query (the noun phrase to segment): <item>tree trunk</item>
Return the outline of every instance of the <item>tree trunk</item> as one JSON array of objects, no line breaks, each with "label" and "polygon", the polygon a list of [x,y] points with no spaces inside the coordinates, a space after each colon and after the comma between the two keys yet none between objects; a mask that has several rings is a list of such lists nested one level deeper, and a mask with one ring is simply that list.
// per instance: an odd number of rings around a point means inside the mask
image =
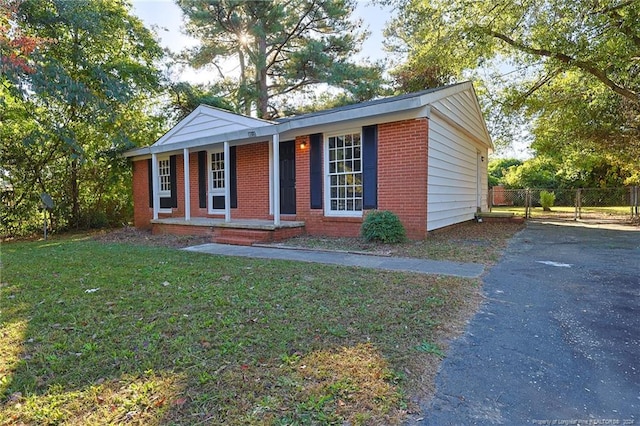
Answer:
[{"label": "tree trunk", "polygon": [[247,85],[246,66],[244,57],[243,46],[239,46],[238,53],[240,65],[240,85],[238,93],[238,105],[246,116],[250,116],[251,112],[251,102],[250,97],[247,92]]},{"label": "tree trunk", "polygon": [[268,95],[267,76],[266,53],[267,46],[266,43],[266,37],[263,35],[259,36],[257,41],[258,45],[258,51],[256,67],[256,87],[258,95],[257,110],[259,118],[268,118]]},{"label": "tree trunk", "polygon": [[71,163],[71,169],[70,178],[72,211],[71,214],[71,224],[77,229],[79,228],[80,224],[79,192],[78,171],[78,165],[79,167],[78,159],[74,158]]}]

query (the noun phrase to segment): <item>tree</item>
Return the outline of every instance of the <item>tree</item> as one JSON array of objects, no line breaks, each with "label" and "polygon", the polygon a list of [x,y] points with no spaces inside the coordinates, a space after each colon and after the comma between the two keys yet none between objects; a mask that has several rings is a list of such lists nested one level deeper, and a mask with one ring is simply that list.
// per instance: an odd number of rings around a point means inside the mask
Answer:
[{"label": "tree", "polygon": [[[356,52],[365,34],[358,29],[359,24],[348,20],[354,5],[351,0],[282,0],[260,1],[228,0],[177,0],[187,19],[186,31],[201,41],[201,45],[188,52],[187,56],[195,67],[211,66],[216,68],[220,77],[233,86],[231,94],[237,110],[247,115],[255,108],[259,117],[268,118],[278,115],[278,98],[283,99],[306,91],[323,84],[343,89],[350,93],[354,102],[369,99],[382,90],[381,66],[358,65],[349,61]],[[229,78],[228,67],[240,76],[236,79]]]},{"label": "tree", "polygon": [[600,84],[591,77],[568,71],[531,95],[527,102],[526,110],[533,124],[533,133],[535,137],[532,147],[538,153],[556,159],[560,174],[567,180],[588,187],[608,185],[636,185],[640,183],[640,108]]},{"label": "tree", "polygon": [[503,184],[503,178],[508,169],[513,166],[519,166],[523,164],[522,160],[511,158],[497,158],[489,161],[488,166],[488,172],[489,186],[491,187]]},{"label": "tree", "polygon": [[177,82],[169,84],[168,89],[171,99],[169,107],[173,109],[173,114],[172,121],[177,122],[185,117],[201,104],[207,105],[231,111],[233,110],[233,106],[225,99],[217,94],[223,90],[215,87],[208,87],[204,85],[193,85],[187,82]]},{"label": "tree", "polygon": [[595,149],[598,155],[619,158],[620,167],[627,169],[628,176],[640,176],[638,159],[640,132],[640,31],[640,2],[633,0],[547,0],[524,2],[501,0],[490,2],[472,2],[464,0],[391,0],[401,11],[389,28],[398,35],[394,46],[407,54],[408,60],[395,71],[398,76],[409,75],[407,81],[400,79],[400,87],[417,83],[432,76],[439,83],[467,77],[475,70],[493,64],[502,66],[502,75],[492,74],[491,80],[503,80],[492,110],[513,116],[524,113],[531,120],[539,154],[546,154],[549,143],[540,140],[542,134],[563,134],[561,142]]},{"label": "tree", "polygon": [[12,73],[3,74],[1,91],[6,103],[3,109],[0,131],[3,147],[1,155],[3,172],[16,191],[16,203],[12,208],[27,214],[37,209],[40,191],[51,193],[56,201],[56,214],[61,225],[82,226],[90,225],[95,211],[121,218],[128,203],[127,193],[128,177],[123,160],[118,159],[116,154],[127,148],[156,137],[160,126],[148,113],[148,98],[159,89],[159,75],[153,63],[163,54],[150,32],[130,13],[129,6],[117,0],[70,1],[58,0],[27,0],[18,3],[11,15],[10,24],[21,34],[45,41],[32,50],[26,58],[28,69],[14,67]]},{"label": "tree", "polygon": [[532,159],[527,160],[520,165],[510,166],[504,174],[503,181],[506,187],[511,188],[537,188],[554,189],[559,187],[559,182],[556,176],[556,166],[551,158],[537,157]]}]

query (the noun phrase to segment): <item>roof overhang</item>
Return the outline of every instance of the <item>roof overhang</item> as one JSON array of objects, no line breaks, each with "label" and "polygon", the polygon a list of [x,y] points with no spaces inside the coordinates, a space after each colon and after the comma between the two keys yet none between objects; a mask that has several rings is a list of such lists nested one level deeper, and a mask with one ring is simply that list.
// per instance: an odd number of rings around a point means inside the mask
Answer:
[{"label": "roof overhang", "polygon": [[[179,152],[183,150],[213,146],[227,142],[231,145],[239,145],[266,141],[278,134],[281,140],[291,139],[299,136],[325,132],[328,126],[334,129],[363,126],[380,123],[383,116],[385,122],[397,121],[421,117],[430,118],[432,103],[470,89],[478,101],[471,81],[457,84],[427,91],[376,100],[360,104],[307,114],[282,120],[278,122],[273,122],[246,117],[224,111],[201,106],[175,126],[150,147],[136,148],[122,154],[128,158],[175,152]],[[237,125],[242,128],[233,131],[209,134],[205,135],[201,132],[195,136],[172,142],[171,138],[187,126],[197,115],[205,113],[226,119],[237,119]],[[482,118],[487,146],[494,147]],[[482,116],[478,103],[475,111]]]}]

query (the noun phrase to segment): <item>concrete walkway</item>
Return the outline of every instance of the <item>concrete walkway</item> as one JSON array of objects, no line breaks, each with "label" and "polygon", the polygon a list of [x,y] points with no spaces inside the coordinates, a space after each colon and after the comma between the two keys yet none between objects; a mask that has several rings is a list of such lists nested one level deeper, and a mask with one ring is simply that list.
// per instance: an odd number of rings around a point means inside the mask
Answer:
[{"label": "concrete walkway", "polygon": [[286,260],[368,268],[395,271],[455,276],[467,278],[478,278],[484,271],[484,266],[479,264],[409,258],[390,257],[339,252],[323,251],[303,249],[278,248],[217,244],[213,243],[184,248],[184,250],[217,255]]}]

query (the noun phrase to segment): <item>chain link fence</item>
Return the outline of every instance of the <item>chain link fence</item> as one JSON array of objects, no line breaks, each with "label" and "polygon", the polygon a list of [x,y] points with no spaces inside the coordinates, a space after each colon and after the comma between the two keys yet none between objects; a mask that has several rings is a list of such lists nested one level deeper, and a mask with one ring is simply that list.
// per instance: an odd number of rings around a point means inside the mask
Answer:
[{"label": "chain link fence", "polygon": [[[536,217],[551,217],[577,220],[586,219],[591,219],[621,221],[640,221],[640,187],[596,188],[564,189],[556,189],[552,190],[536,188],[524,189],[507,189],[500,186],[490,188],[489,199],[490,211],[506,211],[522,215],[527,218]],[[549,209],[544,209],[541,202],[541,194],[545,191],[554,195],[555,199]]]}]

